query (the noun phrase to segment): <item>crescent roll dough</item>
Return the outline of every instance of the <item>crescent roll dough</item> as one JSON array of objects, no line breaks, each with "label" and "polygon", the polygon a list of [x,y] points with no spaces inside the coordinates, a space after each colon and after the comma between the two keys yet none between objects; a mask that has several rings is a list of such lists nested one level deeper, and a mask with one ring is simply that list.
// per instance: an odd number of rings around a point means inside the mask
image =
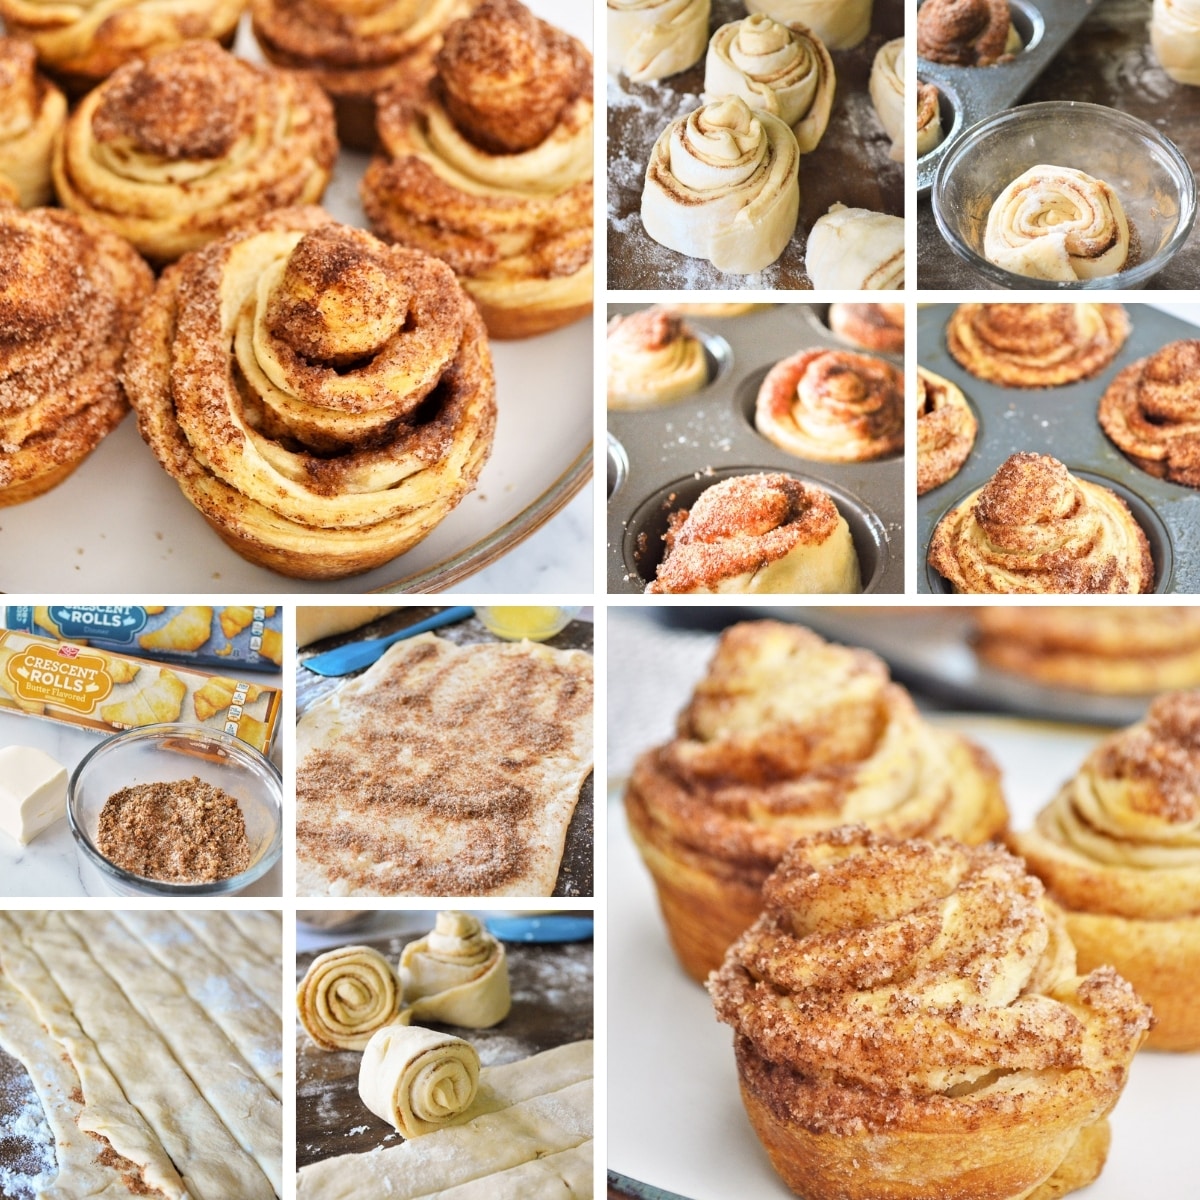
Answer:
[{"label": "crescent roll dough", "polygon": [[367,1043],[359,1069],[359,1094],[366,1106],[408,1138],[435,1131],[462,1115],[470,1107],[478,1088],[480,1061],[474,1046],[463,1039],[416,1026],[392,1026],[379,1030]]},{"label": "crescent roll dough", "polygon": [[209,606],[187,606],[160,628],[143,634],[139,639],[139,644],[142,648],[170,651],[196,651],[210,638],[212,628],[213,608]]},{"label": "crescent roll dough", "polygon": [[424,937],[405,946],[400,959],[400,972],[405,999],[411,1002],[405,1013],[406,1020],[428,1020],[472,1028],[487,1028],[498,1024],[512,1007],[505,949],[474,916],[458,911],[438,912],[434,930]]}]

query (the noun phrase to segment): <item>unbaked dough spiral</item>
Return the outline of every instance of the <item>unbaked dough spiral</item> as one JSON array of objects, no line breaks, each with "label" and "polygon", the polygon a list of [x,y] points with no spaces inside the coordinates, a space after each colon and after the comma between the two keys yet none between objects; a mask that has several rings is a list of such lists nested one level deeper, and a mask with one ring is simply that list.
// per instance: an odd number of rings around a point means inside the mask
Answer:
[{"label": "unbaked dough spiral", "polygon": [[330,176],[337,149],[331,110],[324,94],[308,78],[247,63],[210,42],[192,42],[145,62],[129,62],[85,97],[71,116],[54,158],[54,181],[62,205],[101,220],[155,262],[169,262],[275,207],[319,200]]},{"label": "unbaked dough spiral", "polygon": [[1043,280],[1058,281],[1087,280],[1116,274],[1125,267],[1130,251],[1130,230],[1120,199],[1110,185],[1078,169],[1040,164],[1026,170],[1002,190],[989,210],[984,237],[983,254],[987,260],[1015,274]]},{"label": "unbaked dough spiral", "polygon": [[806,249],[806,270],[813,288],[819,290],[903,290],[905,275],[904,242],[904,219],[891,215],[835,203],[814,224],[809,234]]},{"label": "unbaked dough spiral", "polygon": [[707,102],[728,95],[739,95],[751,108],[777,116],[791,127],[801,154],[809,153],[817,146],[827,127],[835,93],[834,65],[827,49],[817,36],[802,26],[788,26],[761,14],[723,25],[712,35],[706,59],[703,99]]},{"label": "unbaked dough spiral", "polygon": [[476,1097],[481,1062],[474,1047],[463,1039],[416,1026],[392,1026],[375,1032],[365,1047],[359,1071],[359,1094],[365,1106],[408,1139],[440,1129],[464,1115]]},{"label": "unbaked dough spiral", "polygon": [[746,11],[751,14],[765,14],[784,24],[800,23],[813,31],[830,50],[845,50],[855,47],[866,38],[870,28],[873,0],[745,0]]},{"label": "unbaked dough spiral", "polygon": [[928,561],[958,592],[996,594],[1137,594],[1154,590],[1154,568],[1147,537],[1124,501],[1110,489],[1073,476],[1062,463],[1050,456],[1025,452],[1012,455],[983,487],[967,497],[941,519],[930,541]]},{"label": "unbaked dough spiral", "polygon": [[897,38],[882,45],[873,60],[869,81],[869,91],[874,108],[885,131],[892,140],[890,156],[893,161],[904,162],[904,154],[906,123],[904,96],[904,38]]},{"label": "unbaked dough spiral", "polygon": [[642,408],[678,400],[703,388],[708,382],[709,370],[704,345],[691,329],[671,310],[656,307],[625,315],[616,315],[609,322],[606,347],[607,406],[611,408],[627,409]]},{"label": "unbaked dough spiral", "polygon": [[380,565],[418,542],[471,490],[491,448],[495,417],[494,376],[486,336],[477,311],[444,264],[419,252],[384,245],[365,232],[338,225],[318,209],[279,209],[186,257],[165,272],[141,318],[124,371],[143,437],[186,496],[233,549],[261,565],[302,578],[335,578]]},{"label": "unbaked dough spiral", "polygon": [[901,372],[890,362],[862,353],[817,348],[804,351],[774,364],[760,386],[755,409],[755,425],[759,432],[789,453],[805,459],[830,462],[852,462],[872,460],[899,451],[903,444],[903,382]]},{"label": "unbaked dough spiral", "polygon": [[1200,487],[1200,340],[1175,341],[1120,370],[1100,400],[1098,419],[1106,434],[1129,459],[1149,474],[1191,487]]},{"label": "unbaked dough spiral", "polygon": [[1008,823],[996,767],[984,751],[956,733],[927,723],[905,690],[890,682],[885,664],[871,653],[831,644],[800,626],[767,621],[738,624],[724,631],[710,667],[678,721],[674,740],[643,755],[635,765],[625,799],[631,831],[654,878],[672,941],[688,973],[700,980],[722,960],[725,949],[761,912],[761,885],[796,837],[858,820],[896,836],[951,836],[976,844],[998,835]]},{"label": "unbaked dough spiral", "polygon": [[16,201],[25,209],[48,203],[53,194],[50,166],[53,142],[66,119],[67,103],[63,93],[36,70],[36,53],[31,43],[17,38],[0,37],[0,178],[11,182],[16,190]]},{"label": "unbaked dough spiral", "polygon": [[672,122],[659,136],[652,150],[641,203],[641,216],[647,234],[660,244],[684,254],[711,261],[717,269],[737,274],[757,273],[780,257],[794,233],[799,212],[798,145],[790,127],[776,116],[751,110],[739,96],[718,99]]},{"label": "unbaked dough spiral", "polygon": [[325,1050],[363,1050],[378,1030],[395,1022],[399,1018],[401,993],[399,978],[386,958],[370,946],[350,945],[320,954],[313,960],[305,974],[297,992],[297,1009],[301,1023],[315,1044]]},{"label": "unbaked dough spiral", "polygon": [[719,1018],[735,1029],[735,1051],[744,1103],[776,1170],[793,1189],[812,1200],[866,1200],[877,1196],[880,1177],[895,1200],[957,1195],[1057,1197],[1099,1174],[1107,1145],[1105,1117],[1124,1089],[1128,1068],[1151,1023],[1150,1009],[1110,966],[1078,976],[1071,942],[1045,900],[1042,888],[1013,856],[994,846],[967,847],[948,841],[889,841],[858,825],[805,837],[791,847],[763,889],[764,912],[734,944],[708,986]]},{"label": "unbaked dough spiral", "polygon": [[1033,829],[1013,836],[1013,844],[1061,907],[1084,968],[1111,962],[1153,1007],[1156,1021],[1148,1044],[1172,1050],[1200,1050],[1200,995],[1194,985],[1200,966],[1200,726],[1200,691],[1168,693],[1154,701],[1143,720],[1104,739],[1039,815]]},{"label": "unbaked dough spiral", "polygon": [[704,54],[707,45],[711,0],[607,0],[607,70],[612,75],[624,74],[632,83],[644,83],[676,74],[695,64]]},{"label": "unbaked dough spiral", "polygon": [[1200,86],[1200,0],[1154,0],[1149,30],[1151,47],[1160,64],[1169,77],[1181,84]]}]

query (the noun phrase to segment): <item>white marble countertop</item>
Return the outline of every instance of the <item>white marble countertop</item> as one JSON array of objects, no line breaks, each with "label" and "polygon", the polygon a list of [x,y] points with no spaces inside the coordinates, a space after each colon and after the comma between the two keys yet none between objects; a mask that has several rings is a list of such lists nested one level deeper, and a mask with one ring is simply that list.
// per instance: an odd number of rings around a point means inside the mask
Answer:
[{"label": "white marble countertop", "polygon": [[[83,870],[65,815],[24,847],[0,831],[0,892],[5,897],[31,897],[114,896],[94,874],[94,866]],[[58,722],[0,711],[0,745],[27,745],[41,749],[70,771],[104,737],[99,732],[75,728]],[[282,895],[282,867],[278,862],[265,876],[238,895],[245,897],[277,897]],[[261,674],[262,682],[281,687],[279,677],[273,674]],[[278,738],[272,760],[279,762]]]}]

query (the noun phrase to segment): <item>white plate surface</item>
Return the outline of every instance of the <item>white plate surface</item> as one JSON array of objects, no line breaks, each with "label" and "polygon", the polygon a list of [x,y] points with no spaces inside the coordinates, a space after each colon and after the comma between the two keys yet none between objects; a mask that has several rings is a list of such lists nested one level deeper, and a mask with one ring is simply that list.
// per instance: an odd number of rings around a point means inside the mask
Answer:
[{"label": "white plate surface", "polygon": [[[592,321],[584,320],[550,334],[515,342],[493,342],[499,414],[494,449],[475,490],[419,545],[385,566],[349,580],[321,583],[291,580],[248,563],[218,539],[141,441],[130,415],[63,485],[27,504],[0,509],[0,590],[8,593],[65,592],[123,593],[140,591],[195,593],[333,592],[384,590],[431,590],[463,578],[533,532],[592,477]],[[366,226],[356,190],[367,156],[343,151],[323,204],[332,215],[352,225]],[[530,8],[592,45],[591,6],[529,0]],[[244,20],[236,47],[246,58],[261,60]]]}]

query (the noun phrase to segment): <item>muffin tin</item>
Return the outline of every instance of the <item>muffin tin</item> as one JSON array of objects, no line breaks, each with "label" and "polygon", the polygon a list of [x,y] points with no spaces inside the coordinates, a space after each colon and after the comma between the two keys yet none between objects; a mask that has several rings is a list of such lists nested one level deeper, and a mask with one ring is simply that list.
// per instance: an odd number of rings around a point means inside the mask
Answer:
[{"label": "muffin tin", "polygon": [[935,84],[939,89],[942,125],[947,134],[939,145],[917,160],[918,197],[929,194],[940,159],[959,136],[978,121],[1013,104],[1027,90],[1091,12],[1099,0],[1009,0],[1012,17],[1025,48],[1009,62],[986,67],[946,65],[918,57],[917,77],[923,82]]},{"label": "muffin tin", "polygon": [[958,475],[917,499],[919,566],[917,573],[918,591],[937,594],[949,592],[949,585],[927,562],[925,554],[935,526],[946,513],[987,481],[1010,455],[1024,450],[1049,454],[1062,461],[1073,474],[1110,488],[1124,499],[1148,537],[1155,564],[1155,592],[1200,593],[1200,491],[1152,477],[1130,462],[1105,435],[1096,420],[1100,398],[1119,370],[1173,341],[1200,337],[1197,326],[1142,304],[1125,304],[1133,329],[1116,358],[1095,377],[1064,386],[1039,389],[1006,388],[976,378],[956,363],[946,345],[945,328],[955,306],[933,305],[918,311],[918,363],[961,387],[980,422],[974,449]]},{"label": "muffin tin", "polygon": [[[758,390],[769,369],[778,361],[807,348],[858,349],[828,329],[828,305],[781,304],[733,318],[686,315],[685,322],[705,341],[711,373],[708,386],[694,395],[668,405],[640,411],[608,411],[608,593],[639,595],[653,578],[664,549],[662,539],[670,511],[688,506],[707,487],[731,475],[780,470],[828,492],[848,523],[860,562],[864,593],[902,593],[904,589],[903,553],[903,457],[898,455],[863,463],[824,463],[801,459],[780,449],[754,429],[753,414]],[[633,312],[643,305],[610,305],[609,314]],[[900,356],[878,355],[900,366]]]}]

